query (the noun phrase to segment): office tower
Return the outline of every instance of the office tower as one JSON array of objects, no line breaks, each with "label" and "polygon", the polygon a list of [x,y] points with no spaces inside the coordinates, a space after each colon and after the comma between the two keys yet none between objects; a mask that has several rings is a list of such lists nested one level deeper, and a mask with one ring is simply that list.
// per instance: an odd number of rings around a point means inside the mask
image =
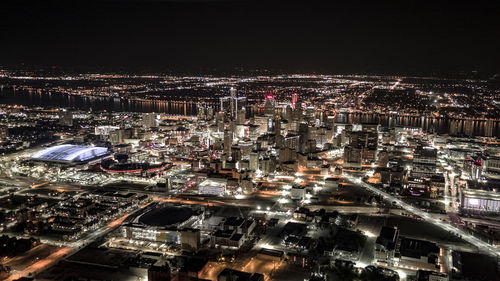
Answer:
[{"label": "office tower", "polygon": [[270,118],[266,116],[254,116],[253,120],[253,124],[257,126],[257,133],[260,135],[266,133],[268,130],[268,125]]},{"label": "office tower", "polygon": [[111,131],[109,134],[109,138],[112,145],[117,145],[122,143],[123,141],[123,132],[125,132],[121,129],[119,129],[117,130]]},{"label": "office tower", "polygon": [[237,113],[237,119],[236,121],[238,125],[242,125],[245,124],[246,118],[246,112],[245,108],[241,108],[243,109],[239,109]]},{"label": "office tower", "polygon": [[293,108],[296,108],[296,106],[298,102],[298,95],[297,93],[293,93],[292,96],[292,100],[291,104]]},{"label": "office tower", "polygon": [[361,165],[362,155],[361,156],[362,150],[362,149],[357,147],[351,146],[353,145],[349,145],[344,148],[344,152],[343,157],[344,163],[348,164],[352,164]]},{"label": "office tower", "polygon": [[67,110],[61,110],[63,111],[59,111],[59,119],[60,119],[59,123],[64,126],[73,126],[73,115],[71,111]]},{"label": "office tower", "polygon": [[283,138],[283,147],[286,147],[297,151],[299,148],[300,142],[300,138],[302,138],[298,135],[287,135],[287,136]]},{"label": "office tower", "polygon": [[[360,131],[344,130],[345,134],[347,134],[347,138],[349,139],[349,144],[351,156],[347,156],[347,160],[354,159],[357,161],[352,162],[357,162],[358,149],[360,152],[360,160],[364,163],[373,163],[376,159],[376,155],[378,143],[378,133],[374,131],[376,127],[365,127],[365,131]],[[346,150],[344,150],[344,154],[346,154]]]},{"label": "office tower", "polygon": [[275,99],[273,95],[266,95],[264,105],[264,113],[265,115],[274,116],[275,110],[275,106],[276,104]]},{"label": "office tower", "polygon": [[218,132],[222,132],[224,131],[225,123],[225,116],[224,112],[220,111],[216,113],[216,120],[217,130]]},{"label": "office tower", "polygon": [[276,119],[275,121],[274,119],[274,134],[277,136],[281,135],[281,121],[280,119]]},{"label": "office tower", "polygon": [[306,150],[307,141],[309,138],[309,133],[308,135],[309,127],[307,123],[300,123],[298,133],[300,137],[299,140],[299,151],[301,152],[305,152]]},{"label": "office tower", "polygon": [[225,130],[224,133],[224,153],[228,155],[231,155],[231,148],[233,140],[233,132],[228,130]]},{"label": "office tower", "polygon": [[236,89],[232,88],[230,88],[230,94],[229,96],[225,96],[220,98],[220,111],[225,113],[225,115],[229,117],[232,121],[237,119],[238,110],[245,108],[246,104],[246,97],[238,97]]},{"label": "office tower", "polygon": [[252,151],[250,154],[250,160],[249,162],[250,170],[257,171],[259,168],[259,153],[256,151]]},{"label": "office tower", "polygon": [[416,148],[414,155],[412,171],[412,176],[417,177],[430,177],[436,174],[437,150],[431,147],[426,147],[420,146]]},{"label": "office tower", "polygon": [[152,128],[157,127],[157,119],[156,121],[157,115],[154,113],[143,113],[143,126],[146,128]]},{"label": "office tower", "polygon": [[303,109],[299,106],[297,106],[295,110],[293,112],[293,120],[296,121],[301,121],[303,118]]},{"label": "office tower", "polygon": [[384,148],[384,150],[380,151],[378,155],[378,167],[387,167],[389,160],[389,155],[388,151]]},{"label": "office tower", "polygon": [[293,120],[293,112],[292,107],[288,106],[287,106],[285,110],[285,118],[290,124]]}]

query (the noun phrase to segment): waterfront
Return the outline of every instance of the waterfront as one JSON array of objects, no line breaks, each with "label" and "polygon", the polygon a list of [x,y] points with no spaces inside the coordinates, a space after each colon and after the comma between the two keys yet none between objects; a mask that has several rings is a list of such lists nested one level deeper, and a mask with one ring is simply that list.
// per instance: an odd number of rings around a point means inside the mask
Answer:
[{"label": "waterfront", "polygon": [[187,115],[189,116],[197,114],[196,103],[185,101],[167,101],[149,100],[129,99],[117,97],[110,97],[90,95],[72,95],[63,93],[42,91],[36,93],[23,90],[18,90],[14,91],[9,88],[3,88],[0,92],[0,104],[21,105],[25,106],[60,107],[70,108],[75,110],[92,111],[133,112],[153,112],[170,114],[175,115]]},{"label": "waterfront", "polygon": [[[148,100],[88,95],[74,95],[63,93],[43,91],[33,92],[22,90],[13,91],[9,88],[1,88],[0,93],[0,104],[21,105],[25,106],[62,107],[85,111],[138,112],[153,112],[174,115],[196,116],[198,112],[197,103],[192,101],[166,100]],[[428,133],[435,133],[443,135],[464,136],[500,136],[500,120],[483,118],[455,118],[440,116],[414,114],[370,112],[362,111],[346,112],[338,111],[335,118],[335,122],[349,124],[376,123],[389,128],[400,126],[419,128]],[[256,114],[250,106],[249,115]],[[219,103],[213,102],[212,107],[217,108]]]}]

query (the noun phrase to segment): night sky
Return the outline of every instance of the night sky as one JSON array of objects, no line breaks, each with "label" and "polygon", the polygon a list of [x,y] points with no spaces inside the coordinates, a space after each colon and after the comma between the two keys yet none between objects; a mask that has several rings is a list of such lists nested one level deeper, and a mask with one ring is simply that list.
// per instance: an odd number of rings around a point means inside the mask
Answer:
[{"label": "night sky", "polygon": [[20,64],[70,67],[142,70],[225,70],[238,67],[296,72],[351,73],[418,73],[473,71],[500,73],[500,1],[470,1],[466,3],[455,1],[340,1],[334,3],[311,1],[91,1],[68,0],[63,1],[2,1],[0,8],[1,25],[0,30],[0,65],[15,66]]}]

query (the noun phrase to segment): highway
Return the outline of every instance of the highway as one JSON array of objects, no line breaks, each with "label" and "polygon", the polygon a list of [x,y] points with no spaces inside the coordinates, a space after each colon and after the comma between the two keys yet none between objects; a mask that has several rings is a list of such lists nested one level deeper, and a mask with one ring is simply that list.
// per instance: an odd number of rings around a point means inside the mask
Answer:
[{"label": "highway", "polygon": [[38,261],[26,267],[22,270],[15,272],[6,279],[6,281],[11,281],[25,276],[29,276],[31,274],[35,274],[44,270],[51,266],[55,265],[58,262],[69,254],[75,253],[75,248],[65,247]]},{"label": "highway", "polygon": [[500,257],[500,249],[481,240],[453,226],[447,222],[444,222],[435,216],[426,212],[422,211],[384,191],[377,188],[372,185],[367,183],[363,181],[361,177],[356,177],[351,175],[347,173],[343,173],[343,177],[348,180],[380,196],[385,200],[389,202],[393,202],[407,211],[411,213],[420,217],[426,221],[435,225],[447,231],[449,231],[460,237],[464,240],[477,247],[480,252],[497,257]]}]

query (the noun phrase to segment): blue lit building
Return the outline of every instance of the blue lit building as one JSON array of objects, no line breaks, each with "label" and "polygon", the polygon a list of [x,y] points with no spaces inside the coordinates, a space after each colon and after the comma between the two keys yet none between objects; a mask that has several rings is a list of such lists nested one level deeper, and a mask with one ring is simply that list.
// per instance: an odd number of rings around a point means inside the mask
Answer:
[{"label": "blue lit building", "polygon": [[107,156],[109,153],[108,149],[104,147],[85,146],[79,145],[65,144],[63,145],[59,145],[47,148],[32,155],[31,158],[33,160],[54,162],[65,163],[84,163]]}]

